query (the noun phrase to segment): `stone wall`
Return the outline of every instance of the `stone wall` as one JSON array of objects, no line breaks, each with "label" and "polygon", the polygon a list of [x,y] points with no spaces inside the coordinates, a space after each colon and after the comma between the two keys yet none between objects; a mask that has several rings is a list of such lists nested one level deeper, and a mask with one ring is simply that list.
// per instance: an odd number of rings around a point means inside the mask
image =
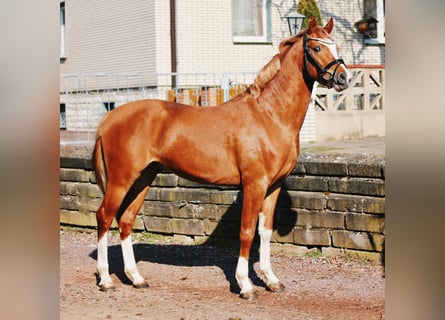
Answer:
[{"label": "stone wall", "polygon": [[[304,253],[314,247],[326,255],[334,255],[345,252],[376,260],[383,259],[385,235],[385,162],[383,156],[353,154],[348,155],[321,153],[303,153],[300,157],[298,165],[286,180],[277,205],[273,238],[273,248],[274,252],[295,253]],[[194,183],[167,172],[158,175],[146,197],[144,204],[137,217],[134,228],[155,233],[185,236],[196,242],[213,241],[238,241],[242,198],[242,191],[236,187],[221,187]],[[96,184],[90,161],[88,156],[69,155],[60,159],[60,224],[88,227],[96,226],[95,213],[101,202],[102,194]]]}]

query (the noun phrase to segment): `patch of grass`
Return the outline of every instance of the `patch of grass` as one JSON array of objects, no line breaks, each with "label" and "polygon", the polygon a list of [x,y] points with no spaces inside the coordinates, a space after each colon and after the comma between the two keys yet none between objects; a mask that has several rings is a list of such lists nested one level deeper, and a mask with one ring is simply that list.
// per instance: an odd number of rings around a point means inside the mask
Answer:
[{"label": "patch of grass", "polygon": [[172,237],[160,234],[151,233],[146,231],[141,232],[133,233],[132,237],[134,241],[142,242],[150,244],[161,243],[168,243],[172,241]]},{"label": "patch of grass", "polygon": [[314,249],[310,249],[305,255],[305,256],[313,258],[318,258],[322,257],[322,252],[319,250],[315,248]]},{"label": "patch of grass", "polygon": [[312,146],[310,147],[303,147],[301,150],[301,152],[324,152],[336,150],[336,148],[335,147],[317,146]]}]

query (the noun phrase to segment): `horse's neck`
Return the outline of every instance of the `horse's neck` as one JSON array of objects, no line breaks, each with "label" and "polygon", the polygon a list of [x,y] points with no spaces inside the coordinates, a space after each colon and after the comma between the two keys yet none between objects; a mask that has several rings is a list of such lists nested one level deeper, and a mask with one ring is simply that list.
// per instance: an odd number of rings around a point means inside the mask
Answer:
[{"label": "horse's neck", "polygon": [[287,126],[293,127],[296,131],[300,131],[310,100],[313,83],[306,83],[303,77],[302,72],[295,67],[295,70],[290,70],[286,73],[283,69],[266,85],[258,99],[261,104],[282,123]]}]

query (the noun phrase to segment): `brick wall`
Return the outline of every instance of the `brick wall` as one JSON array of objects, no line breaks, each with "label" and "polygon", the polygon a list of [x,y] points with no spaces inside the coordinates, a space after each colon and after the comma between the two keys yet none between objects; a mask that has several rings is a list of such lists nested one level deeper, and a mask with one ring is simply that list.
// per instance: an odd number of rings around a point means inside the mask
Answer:
[{"label": "brick wall", "polygon": [[[383,157],[357,155],[353,156],[313,154],[301,154],[299,163],[286,181],[277,206],[273,239],[273,251],[279,252],[303,253],[314,247],[327,255],[334,255],[343,252],[361,255],[371,259],[381,259],[384,251],[385,227],[385,163]],[[242,196],[240,189],[233,187],[222,187],[197,184],[167,172],[159,174],[153,184],[137,217],[134,229],[172,235],[185,235],[196,241],[218,240],[227,241],[238,241]],[[89,157],[75,157],[69,155],[60,158],[60,224],[88,227],[96,226],[95,213],[100,204],[102,195],[96,184]]]}]

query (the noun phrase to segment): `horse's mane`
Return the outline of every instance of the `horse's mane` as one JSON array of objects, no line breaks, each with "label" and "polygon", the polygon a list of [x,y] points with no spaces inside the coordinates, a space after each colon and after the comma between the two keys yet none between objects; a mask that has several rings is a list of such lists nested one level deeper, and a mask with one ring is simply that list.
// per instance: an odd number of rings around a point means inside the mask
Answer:
[{"label": "horse's mane", "polygon": [[259,96],[266,85],[270,80],[272,80],[281,68],[281,63],[284,58],[292,45],[303,35],[306,30],[302,30],[296,35],[286,39],[280,42],[279,47],[279,53],[276,54],[259,72],[253,83],[247,88],[247,92],[248,92],[255,98],[259,97]]}]

